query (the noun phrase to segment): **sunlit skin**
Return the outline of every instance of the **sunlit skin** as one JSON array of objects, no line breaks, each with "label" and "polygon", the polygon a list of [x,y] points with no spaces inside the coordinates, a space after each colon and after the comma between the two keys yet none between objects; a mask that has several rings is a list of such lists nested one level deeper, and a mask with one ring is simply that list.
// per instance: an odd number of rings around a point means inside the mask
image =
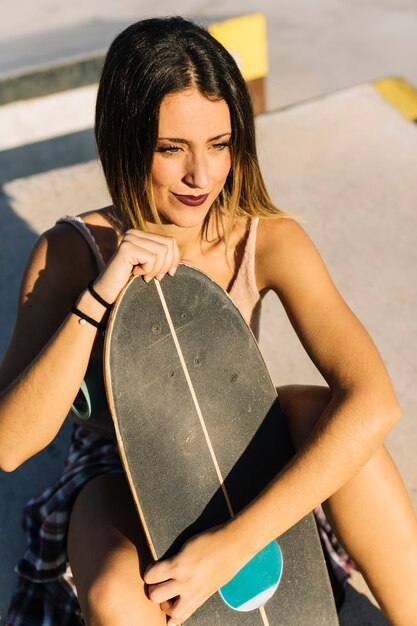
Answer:
[{"label": "sunlit skin", "polygon": [[[231,159],[229,146],[232,130],[228,104],[223,100],[211,100],[192,89],[170,95],[164,98],[160,107],[158,141],[152,166],[152,188],[156,206],[163,220],[167,222],[164,228],[164,234],[175,236],[180,247],[186,253],[185,247],[198,238],[204,220],[211,206],[223,188],[231,167]],[[201,206],[186,206],[174,194],[192,196],[209,195]],[[150,230],[161,232],[155,225],[149,225]]]}]

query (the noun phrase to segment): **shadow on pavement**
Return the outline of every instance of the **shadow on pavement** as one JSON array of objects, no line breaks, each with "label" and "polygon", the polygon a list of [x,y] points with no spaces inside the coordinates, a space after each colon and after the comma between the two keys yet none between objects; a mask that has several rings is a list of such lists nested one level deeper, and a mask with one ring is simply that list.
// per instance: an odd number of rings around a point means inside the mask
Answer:
[{"label": "shadow on pavement", "polygon": [[4,352],[11,334],[16,313],[17,297],[21,278],[29,252],[38,235],[14,211],[9,197],[4,190],[0,188],[0,297],[2,305],[0,309],[0,359]]},{"label": "shadow on pavement", "polygon": [[339,614],[340,626],[354,626],[358,624],[363,624],[369,626],[389,626],[388,622],[379,609],[371,602],[367,596],[360,592],[348,583],[346,590],[346,600],[342,610]]},{"label": "shadow on pavement", "polygon": [[[71,427],[69,423],[65,423],[56,439],[44,450],[26,462],[13,473],[0,472],[0,497],[2,504],[0,511],[0,561],[2,565],[0,572],[0,624],[4,624],[5,615],[16,578],[13,570],[14,566],[24,551],[26,542],[21,527],[21,511],[27,500],[52,484],[60,475],[64,458],[69,445]],[[18,290],[21,277],[29,251],[38,235],[13,211],[11,200],[4,191],[0,189],[0,300],[2,305],[0,311],[0,354],[3,354],[12,331],[15,315]]]},{"label": "shadow on pavement", "polygon": [[95,159],[97,155],[93,130],[88,129],[37,142],[1,151],[0,152],[0,182],[3,184],[9,181],[49,171],[53,169],[66,167]]}]

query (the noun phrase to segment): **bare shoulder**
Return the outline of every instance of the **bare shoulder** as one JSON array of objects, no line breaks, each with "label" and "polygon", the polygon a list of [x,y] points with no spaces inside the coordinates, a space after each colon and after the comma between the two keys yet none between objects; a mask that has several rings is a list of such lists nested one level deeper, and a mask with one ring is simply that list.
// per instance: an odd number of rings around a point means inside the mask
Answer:
[{"label": "bare shoulder", "polygon": [[277,291],[290,279],[294,277],[300,267],[305,269],[312,264],[316,270],[320,269],[325,273],[325,266],[316,248],[307,233],[297,221],[291,218],[280,217],[269,219],[261,219],[258,228],[256,248],[256,272],[257,280],[260,291],[267,289],[273,289]]},{"label": "bare shoulder", "polygon": [[35,357],[45,345],[66,317],[72,304],[97,272],[92,254],[83,238],[70,224],[57,224],[40,236],[34,245],[28,259],[21,283],[16,321],[12,337],[0,370],[0,388],[15,378]]},{"label": "bare shoulder", "polygon": [[310,357],[332,389],[357,389],[364,385],[371,389],[372,384],[380,390],[384,387],[390,395],[392,390],[381,359],[367,332],[339,293],[318,251],[302,227],[292,219],[282,218],[260,221],[256,250],[256,270],[259,289],[272,289],[277,293],[300,340]]},{"label": "bare shoulder", "polygon": [[[31,253],[25,273],[44,271],[48,278],[48,284],[63,298],[72,300],[92,277],[96,277],[97,269],[95,257],[86,240],[75,227],[65,221],[55,225],[40,236]],[[109,206],[105,208],[84,213],[79,216],[90,231],[96,244],[104,257],[113,254],[117,243],[117,235],[109,219]]]},{"label": "bare shoulder", "polygon": [[122,234],[122,228],[119,222],[116,218],[112,206],[108,206],[100,209],[81,214],[80,216],[91,232],[105,262],[107,262],[113,254],[121,240]]},{"label": "bare shoulder", "polygon": [[36,242],[29,256],[23,279],[26,295],[33,292],[34,288],[41,289],[43,296],[62,298],[66,300],[71,298],[90,274],[96,273],[94,258],[86,241],[74,227],[66,223],[60,223],[43,233]]}]

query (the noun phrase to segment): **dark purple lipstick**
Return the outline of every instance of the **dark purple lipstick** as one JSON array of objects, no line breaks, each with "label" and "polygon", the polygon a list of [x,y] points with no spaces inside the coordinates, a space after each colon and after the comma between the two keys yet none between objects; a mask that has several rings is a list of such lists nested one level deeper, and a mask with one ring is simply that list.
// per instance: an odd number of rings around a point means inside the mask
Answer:
[{"label": "dark purple lipstick", "polygon": [[208,197],[209,194],[200,195],[196,196],[192,195],[187,195],[175,194],[174,192],[174,196],[181,202],[186,205],[191,206],[198,206],[204,203]]}]

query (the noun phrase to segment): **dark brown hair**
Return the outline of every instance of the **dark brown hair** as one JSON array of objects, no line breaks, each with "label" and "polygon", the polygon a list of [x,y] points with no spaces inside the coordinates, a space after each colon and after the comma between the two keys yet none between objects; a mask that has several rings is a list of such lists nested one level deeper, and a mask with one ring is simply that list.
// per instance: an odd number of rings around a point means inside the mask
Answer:
[{"label": "dark brown hair", "polygon": [[232,126],[231,151],[232,166],[225,185],[213,207],[222,220],[226,216],[226,237],[236,216],[277,216],[283,213],[273,205],[266,190],[260,171],[256,152],[254,118],[251,100],[246,84],[233,58],[220,43],[204,29],[180,17],[148,19],[135,23],[119,34],[110,47],[104,65],[97,95],[95,132],[99,155],[109,190],[117,213],[127,226],[145,230],[147,221],[161,222],[152,200],[151,168],[158,135],[158,119],[161,102],[166,95],[194,88],[210,99],[224,99],[229,107]]}]

